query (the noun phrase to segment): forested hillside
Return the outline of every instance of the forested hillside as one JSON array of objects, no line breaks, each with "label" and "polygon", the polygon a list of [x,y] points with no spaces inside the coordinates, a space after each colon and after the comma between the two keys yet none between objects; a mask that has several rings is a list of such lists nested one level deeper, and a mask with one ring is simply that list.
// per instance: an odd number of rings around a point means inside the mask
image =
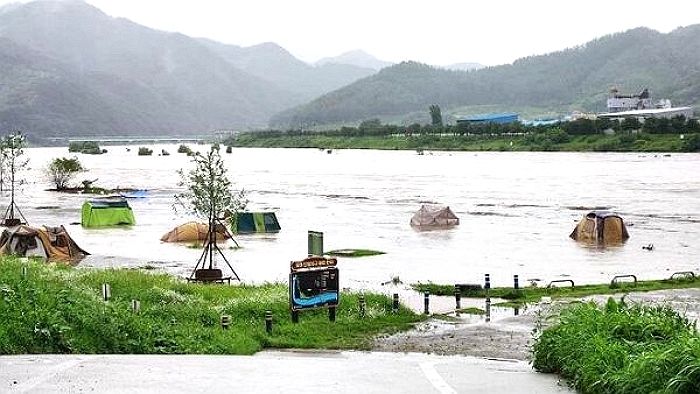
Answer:
[{"label": "forested hillside", "polygon": [[606,94],[611,86],[616,86],[623,91],[636,92],[647,86],[657,98],[671,98],[676,105],[692,105],[700,103],[700,24],[663,34],[643,27],[603,37],[577,47],[545,55],[522,58],[511,64],[467,72],[444,70],[413,62],[405,62],[382,70],[377,74],[325,95],[309,103],[274,116],[271,124],[276,127],[291,127],[329,123],[350,123],[377,117],[395,117],[415,111],[426,110],[430,104],[438,104],[445,110],[474,105],[494,105],[520,107],[536,107],[546,111],[554,108],[572,110],[604,110]]}]

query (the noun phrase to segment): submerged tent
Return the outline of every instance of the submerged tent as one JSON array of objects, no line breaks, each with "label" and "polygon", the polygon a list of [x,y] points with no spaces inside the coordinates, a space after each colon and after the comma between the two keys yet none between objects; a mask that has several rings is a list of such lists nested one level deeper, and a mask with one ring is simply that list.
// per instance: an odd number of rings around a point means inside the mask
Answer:
[{"label": "submerged tent", "polygon": [[279,232],[281,228],[274,212],[240,212],[236,214],[236,220],[233,221],[232,229],[234,233],[270,233]]},{"label": "submerged tent", "polygon": [[[203,241],[207,239],[209,225],[205,223],[189,222],[176,227],[161,237],[161,241],[166,242],[186,242]],[[230,235],[223,225],[216,225],[216,240],[222,240],[229,239]]]},{"label": "submerged tent", "polygon": [[135,225],[135,219],[132,210],[129,206],[126,199],[119,197],[108,198],[89,200],[84,203],[82,207],[81,224],[85,227],[97,227],[121,225]]},{"label": "submerged tent", "polygon": [[411,219],[410,224],[417,227],[445,227],[457,225],[459,224],[459,219],[449,207],[436,205],[422,205],[421,207],[414,215]]},{"label": "submerged tent", "polygon": [[629,237],[626,227],[622,218],[617,214],[605,211],[591,211],[582,218],[569,236],[575,240],[590,243],[605,244],[612,243],[620,243],[626,241]]},{"label": "submerged tent", "polygon": [[0,236],[0,255],[38,256],[48,260],[76,263],[85,256],[89,254],[78,246],[68,234],[63,226],[57,227],[48,227],[44,226],[36,228],[25,225],[19,225],[12,227],[6,228]]}]

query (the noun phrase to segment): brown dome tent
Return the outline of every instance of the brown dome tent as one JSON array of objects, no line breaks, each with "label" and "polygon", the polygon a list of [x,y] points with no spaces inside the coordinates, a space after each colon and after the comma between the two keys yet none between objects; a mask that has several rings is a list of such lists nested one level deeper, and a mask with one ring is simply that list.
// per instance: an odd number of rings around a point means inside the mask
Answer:
[{"label": "brown dome tent", "polygon": [[[161,241],[166,242],[189,242],[202,241],[206,240],[209,227],[208,224],[191,221],[176,227],[172,230],[161,237]],[[229,233],[223,225],[216,225],[216,236],[219,241],[231,238]]]},{"label": "brown dome tent", "polygon": [[572,239],[586,243],[607,244],[622,243],[628,239],[629,235],[623,220],[618,214],[604,211],[591,211],[582,218],[570,235]]},{"label": "brown dome tent", "polygon": [[448,206],[428,205],[422,205],[420,209],[415,213],[410,222],[411,226],[426,228],[436,228],[453,226],[459,224],[459,219],[451,210]]},{"label": "brown dome tent", "polygon": [[14,255],[30,257],[33,256],[40,257],[49,261],[60,261],[70,263],[73,265],[78,263],[84,256],[90,254],[78,246],[68,234],[63,226],[57,227],[32,227],[25,225],[19,225],[4,229],[0,238],[0,255]]}]

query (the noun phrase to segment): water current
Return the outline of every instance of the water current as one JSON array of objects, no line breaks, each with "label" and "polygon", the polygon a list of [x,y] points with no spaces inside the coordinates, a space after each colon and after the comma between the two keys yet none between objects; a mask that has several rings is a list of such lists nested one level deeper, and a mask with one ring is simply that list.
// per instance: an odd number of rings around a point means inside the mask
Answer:
[{"label": "water current", "polygon": [[[363,248],[384,251],[384,255],[359,258],[338,258],[342,287],[374,288],[396,276],[405,283],[423,282],[450,283],[480,283],[488,272],[494,285],[510,285],[515,273],[525,285],[537,279],[540,285],[559,279],[573,279],[577,284],[607,282],[616,274],[635,274],[640,278],[665,278],[677,271],[700,269],[700,154],[428,152],[421,156],[412,151],[335,150],[330,153],[316,149],[234,149],[232,154],[222,153],[235,186],[246,190],[252,210],[274,210],[283,229],[277,234],[237,235],[241,249],[223,249],[244,283],[287,281],[290,261],[305,258],[308,230],[324,231],[325,249]],[[176,170],[192,168],[188,156],[175,153],[177,145],[155,145],[153,156],[136,156],[137,147],[109,146],[107,155],[78,155],[87,171],[75,180],[97,179],[96,186],[147,189],[149,197],[130,200],[138,224],[128,228],[87,229],[80,226],[80,207],[87,196],[46,191],[52,186],[42,172],[52,158],[70,156],[66,148],[27,148],[30,169],[22,174],[28,182],[20,188],[17,202],[31,225],[65,225],[72,237],[92,255],[82,261],[81,266],[154,266],[176,275],[188,275],[201,251],[181,245],[160,242],[160,237],[177,225],[192,219],[172,211],[173,195],[180,191]],[[623,215],[631,238],[622,246],[603,248],[581,246],[568,237],[578,220],[591,208],[607,208]],[[460,218],[461,224],[447,231],[416,231],[408,223],[423,202],[448,205]],[[208,150],[206,145],[192,145],[195,150]],[[162,148],[172,155],[158,156]],[[641,248],[653,243],[652,252]]]}]

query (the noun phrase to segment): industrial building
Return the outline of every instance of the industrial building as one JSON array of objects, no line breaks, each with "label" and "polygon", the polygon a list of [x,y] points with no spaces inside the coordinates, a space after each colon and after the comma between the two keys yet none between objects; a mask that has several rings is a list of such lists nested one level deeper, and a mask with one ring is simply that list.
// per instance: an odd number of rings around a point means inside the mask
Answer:
[{"label": "industrial building", "polygon": [[505,124],[517,122],[519,121],[519,115],[516,113],[491,113],[489,114],[485,114],[465,116],[456,118],[456,122],[458,125],[463,124],[476,125],[492,123],[497,124]]}]

